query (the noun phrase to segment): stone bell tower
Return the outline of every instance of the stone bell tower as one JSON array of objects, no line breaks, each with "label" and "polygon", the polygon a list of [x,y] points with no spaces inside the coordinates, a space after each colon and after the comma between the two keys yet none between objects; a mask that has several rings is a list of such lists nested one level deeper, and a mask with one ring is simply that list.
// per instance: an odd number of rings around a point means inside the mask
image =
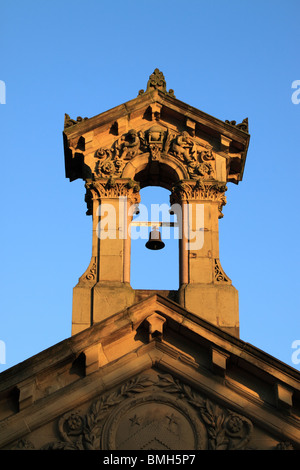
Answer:
[{"label": "stone bell tower", "polygon": [[219,256],[219,219],[223,217],[222,209],[226,202],[227,183],[231,182],[237,184],[242,180],[249,139],[247,118],[240,125],[233,121],[221,121],[178,100],[172,90],[167,91],[165,78],[157,68],[150,77],[145,91],[141,90],[136,98],[90,119],[78,117],[76,121],[65,115],[64,141],[66,176],[72,181],[78,178],[85,180],[87,212],[93,219],[92,254],[89,266],[73,290],[73,306],[72,335],[140,301],[140,292],[133,289],[130,284],[130,258],[131,254],[130,225],[140,200],[139,190],[147,186],[160,186],[171,191],[170,206],[176,214],[180,226],[179,255],[179,291],[173,292],[172,299],[188,311],[230,333],[239,337],[238,292],[223,270]]},{"label": "stone bell tower", "polygon": [[[156,69],[150,77],[146,90],[140,92],[135,99],[92,118],[72,120],[66,115],[64,133],[66,173],[71,181],[80,178],[85,181],[87,212],[93,219],[92,251],[90,263],[74,288],[72,336],[2,373],[0,379],[0,449],[73,450],[104,450],[110,453],[95,453],[97,462],[121,464],[117,451],[135,451],[128,454],[137,460],[136,451],[150,452],[150,456],[178,458],[180,449],[202,464],[204,455],[197,450],[300,450],[300,373],[239,338],[238,295],[230,280],[223,271],[219,255],[218,226],[224,204],[227,182],[238,183],[242,179],[249,138],[246,120],[239,124],[220,121],[176,99],[173,92],[167,89],[163,74]],[[180,235],[178,248],[180,283],[177,291],[134,290],[130,285],[131,226],[138,221],[132,217],[138,208],[141,188],[153,185],[170,190],[170,210],[175,213]]]}]

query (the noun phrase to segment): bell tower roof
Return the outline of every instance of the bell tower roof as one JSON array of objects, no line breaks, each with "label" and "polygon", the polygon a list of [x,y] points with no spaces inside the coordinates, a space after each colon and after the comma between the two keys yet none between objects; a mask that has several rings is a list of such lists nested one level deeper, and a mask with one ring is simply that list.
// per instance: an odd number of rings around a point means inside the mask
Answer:
[{"label": "bell tower roof", "polygon": [[63,133],[64,139],[64,145],[66,177],[72,181],[79,178],[86,179],[87,175],[85,164],[89,153],[94,150],[92,142],[96,144],[104,143],[108,146],[113,145],[115,138],[136,128],[136,131],[143,130],[151,121],[155,124],[171,128],[175,133],[186,131],[192,137],[203,139],[209,147],[226,159],[226,181],[237,184],[242,181],[250,137],[248,130],[248,117],[240,123],[228,120],[223,121],[185,103],[176,98],[173,90],[167,91],[165,76],[157,68],[149,77],[146,90],[140,90],[137,97],[116,107],[89,118],[80,116],[72,120],[69,115],[65,113],[64,129]]}]

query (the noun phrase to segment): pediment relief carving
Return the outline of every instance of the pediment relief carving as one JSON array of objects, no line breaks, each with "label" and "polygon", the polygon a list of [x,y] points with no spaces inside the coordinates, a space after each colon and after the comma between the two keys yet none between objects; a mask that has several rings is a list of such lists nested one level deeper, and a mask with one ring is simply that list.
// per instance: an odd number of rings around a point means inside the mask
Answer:
[{"label": "pediment relief carving", "polygon": [[116,177],[122,177],[127,162],[140,155],[148,153],[149,161],[164,161],[171,157],[175,158],[180,164],[185,166],[188,174],[191,179],[215,179],[215,155],[210,145],[204,145],[186,131],[178,133],[168,128],[166,129],[158,125],[154,125],[148,129],[139,131],[132,129],[127,133],[119,137],[110,148],[98,148],[94,154],[96,161],[94,172],[95,177],[107,178],[112,175]]},{"label": "pediment relief carving", "polygon": [[[225,407],[221,406],[183,382],[168,374],[159,373],[152,370],[141,374],[125,382],[116,390],[105,393],[91,403],[89,408],[85,413],[77,409],[68,412],[59,418],[57,422],[57,439],[51,442],[47,442],[40,447],[41,450],[131,450],[169,450],[189,449],[194,450],[227,450],[248,449],[253,430],[253,424],[249,419]],[[35,446],[29,435],[18,443],[13,449],[28,448],[33,449]]]},{"label": "pediment relief carving", "polygon": [[[210,159],[212,145],[217,155],[227,160],[227,180],[237,184],[242,179],[245,160],[249,142],[248,117],[239,123],[231,120],[221,121],[176,99],[173,90],[167,90],[165,77],[159,69],[155,69],[149,78],[146,90],[141,90],[136,98],[103,113],[89,118],[79,116],[75,119],[71,119],[69,115],[65,113],[64,129],[66,168],[67,177],[73,180],[79,178],[86,179],[86,168],[82,168],[81,158],[84,158],[84,165],[90,166],[94,151],[99,159],[96,169],[90,169],[97,176],[105,177],[109,174],[123,175],[124,163],[141,153],[149,152],[152,160],[159,159],[166,155],[173,155],[182,160],[187,167],[190,178],[206,178],[208,174],[215,177],[212,173],[214,165]],[[140,131],[149,122],[175,128],[175,132],[165,129],[163,142],[154,135],[155,125],[152,130]],[[208,148],[199,148],[200,144],[198,139],[200,135],[209,140]],[[149,131],[153,134],[154,140],[150,141]],[[110,144],[115,135],[116,141]]]},{"label": "pediment relief carving", "polygon": [[256,450],[257,440],[265,439],[264,450],[294,450],[293,443],[273,437],[269,433],[264,434],[249,417],[239,413],[202,392],[172,374],[159,372],[152,369],[144,372],[113,389],[104,393],[82,408],[76,408],[65,413],[56,420],[56,426],[51,425],[51,429],[56,429],[54,438],[49,442],[46,437],[44,443],[38,430],[39,440],[34,433],[24,436],[11,449],[65,450]]}]

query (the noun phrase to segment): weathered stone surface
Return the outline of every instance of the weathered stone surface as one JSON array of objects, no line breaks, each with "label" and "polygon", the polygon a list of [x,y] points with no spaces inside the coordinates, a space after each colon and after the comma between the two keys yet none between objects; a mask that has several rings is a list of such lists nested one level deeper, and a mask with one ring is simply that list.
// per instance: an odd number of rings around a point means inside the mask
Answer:
[{"label": "weathered stone surface", "polygon": [[[180,287],[176,299],[187,309],[236,335],[239,331],[237,293],[230,280],[223,271],[219,257],[219,219],[223,217],[222,209],[226,202],[227,182],[241,182],[249,141],[249,136],[246,121],[241,125],[231,122],[222,122],[176,99],[173,90],[167,91],[165,78],[157,68],[149,79],[146,91],[141,91],[136,99],[89,119],[66,120],[64,132],[66,175],[71,179],[82,178],[85,182],[86,191],[87,213],[93,216],[92,258],[87,271],[83,274],[74,290],[73,317],[72,331],[75,333],[135,302],[137,298],[134,292],[130,292],[130,262],[131,242],[127,232],[140,199],[139,190],[146,186],[157,185],[171,190],[170,205],[182,208],[182,216],[178,222],[181,232],[178,256],[180,260]],[[104,211],[107,206],[112,206],[115,219],[110,225]],[[199,218],[203,218],[203,226],[199,227]],[[111,295],[107,284],[111,282]]]},{"label": "weathered stone surface", "polygon": [[[79,450],[100,449],[127,449],[218,450],[253,449],[300,448],[299,428],[300,404],[299,373],[252,346],[201,319],[164,297],[154,295],[60,343],[17,366],[1,374],[0,397],[0,449],[75,449]],[[25,395],[30,399],[26,406],[8,410],[4,397],[17,388],[26,392],[14,398],[24,404]],[[28,386],[35,383],[35,392]]]},{"label": "weathered stone surface", "polygon": [[[226,199],[226,183],[241,181],[249,139],[247,119],[240,124],[233,121],[223,123],[175,99],[173,90],[168,91],[162,73],[156,69],[150,77],[146,91],[141,91],[136,99],[91,119],[66,117],[64,134],[67,176],[71,179],[82,178],[85,182],[88,212],[93,218],[92,257],[73,292],[73,313],[72,336],[1,374],[0,381],[0,449],[73,450],[256,450],[300,450],[300,379],[299,372],[239,339],[238,294],[219,259],[218,225]],[[124,236],[124,225],[128,227],[139,202],[139,188],[157,183],[171,191],[171,202],[183,208],[182,227],[189,229],[180,242],[180,288],[176,291],[133,290],[130,284],[130,240]],[[116,215],[113,226],[105,226],[103,209],[109,206]],[[185,246],[196,231],[204,235],[201,246]],[[199,231],[194,216],[201,207],[204,222]],[[106,231],[109,237],[98,237]],[[111,236],[115,228],[118,236]]]}]

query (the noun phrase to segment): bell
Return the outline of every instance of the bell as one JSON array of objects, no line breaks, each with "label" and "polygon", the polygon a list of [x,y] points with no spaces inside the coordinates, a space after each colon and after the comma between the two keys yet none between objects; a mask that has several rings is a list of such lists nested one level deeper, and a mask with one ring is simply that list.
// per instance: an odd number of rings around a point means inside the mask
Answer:
[{"label": "bell", "polygon": [[163,248],[164,248],[165,244],[164,243],[161,239],[161,235],[159,231],[155,229],[153,229],[150,233],[148,242],[145,244],[146,248],[150,249],[151,250],[159,250]]}]

